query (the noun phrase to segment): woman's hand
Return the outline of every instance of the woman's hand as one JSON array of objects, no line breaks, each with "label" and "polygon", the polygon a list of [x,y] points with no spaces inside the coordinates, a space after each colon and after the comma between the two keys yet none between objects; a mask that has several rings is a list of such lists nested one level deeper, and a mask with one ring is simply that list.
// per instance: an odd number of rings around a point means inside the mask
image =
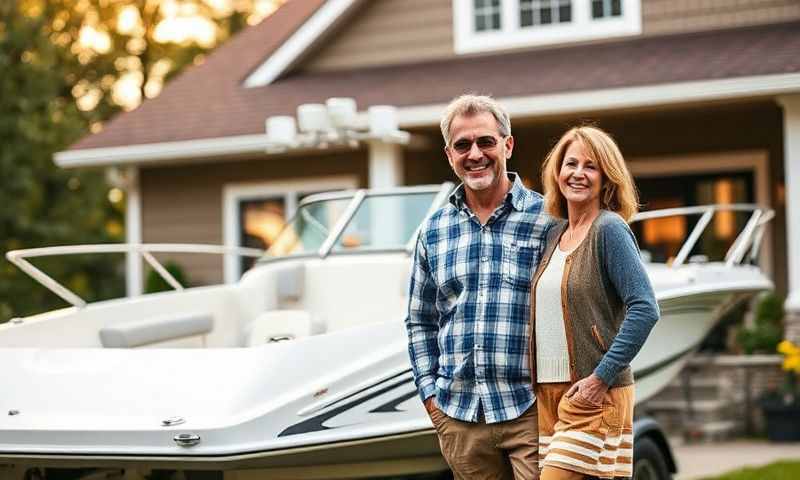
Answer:
[{"label": "woman's hand", "polygon": [[605,394],[609,387],[598,377],[593,372],[591,375],[573,384],[566,393],[566,397],[571,397],[574,395],[578,395],[588,403],[595,405],[602,405]]}]

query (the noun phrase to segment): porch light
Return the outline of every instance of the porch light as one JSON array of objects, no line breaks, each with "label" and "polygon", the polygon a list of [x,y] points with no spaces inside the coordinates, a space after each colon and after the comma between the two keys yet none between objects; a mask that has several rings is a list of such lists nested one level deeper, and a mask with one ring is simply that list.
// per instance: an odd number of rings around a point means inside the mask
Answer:
[{"label": "porch light", "polygon": [[329,99],[323,104],[302,104],[297,109],[296,118],[289,116],[278,116],[268,117],[265,122],[267,140],[266,151],[270,153],[282,152],[292,149],[327,148],[332,145],[346,146],[356,149],[361,142],[376,141],[392,144],[407,144],[411,134],[398,129],[397,111],[396,107],[385,105],[370,106],[366,112],[358,112],[355,100],[351,98],[335,97]]}]

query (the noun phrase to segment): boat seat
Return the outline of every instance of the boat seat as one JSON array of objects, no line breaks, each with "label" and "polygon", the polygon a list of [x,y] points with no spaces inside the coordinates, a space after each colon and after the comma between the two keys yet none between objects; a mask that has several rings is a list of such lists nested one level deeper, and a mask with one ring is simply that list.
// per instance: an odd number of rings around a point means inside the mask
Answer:
[{"label": "boat seat", "polygon": [[277,296],[279,305],[285,305],[300,301],[303,295],[305,280],[305,265],[300,263],[290,265],[280,268],[277,272]]},{"label": "boat seat", "polygon": [[174,339],[211,333],[214,323],[212,315],[207,313],[192,313],[180,316],[160,316],[106,326],[100,329],[99,333],[102,345],[106,348],[131,348]]},{"label": "boat seat", "polygon": [[325,332],[325,327],[323,323],[314,319],[309,312],[302,310],[278,310],[261,313],[252,323],[246,336],[246,346],[251,347],[295,339],[301,337],[314,335]]}]

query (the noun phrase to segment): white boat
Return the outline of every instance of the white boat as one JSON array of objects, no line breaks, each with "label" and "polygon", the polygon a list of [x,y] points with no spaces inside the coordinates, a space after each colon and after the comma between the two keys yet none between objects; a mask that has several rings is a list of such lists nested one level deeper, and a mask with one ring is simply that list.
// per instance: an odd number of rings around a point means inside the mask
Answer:
[{"label": "white boat", "polygon": [[[5,323],[0,330],[0,478],[79,478],[99,475],[141,478],[156,471],[212,471],[229,478],[257,475],[261,478],[359,478],[441,471],[444,467],[433,428],[418,398],[409,365],[404,324],[412,249],[421,221],[446,202],[453,184],[321,194],[307,198],[268,253],[235,284],[183,289],[151,254],[158,252],[186,251],[257,255],[253,250],[181,245],[115,245],[56,247],[8,252],[10,260],[74,306]],[[673,378],[719,318],[729,307],[773,286],[769,279],[753,264],[771,211],[752,205],[719,205],[640,213],[636,221],[679,215],[701,216],[677,256],[668,264],[646,263],[663,315],[634,364],[638,403],[653,396]],[[138,252],[177,289],[169,292],[88,304],[29,263],[28,257],[93,252]],[[751,212],[748,222],[722,262],[687,261],[715,213],[724,210]],[[641,423],[636,435],[646,436],[648,429]]]}]

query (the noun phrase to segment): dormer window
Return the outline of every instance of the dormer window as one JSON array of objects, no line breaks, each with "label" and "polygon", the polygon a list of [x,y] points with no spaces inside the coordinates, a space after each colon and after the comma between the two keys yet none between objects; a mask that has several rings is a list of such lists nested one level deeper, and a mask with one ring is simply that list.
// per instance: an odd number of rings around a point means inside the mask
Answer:
[{"label": "dormer window", "polygon": [[630,35],[641,34],[641,0],[453,0],[454,24],[454,45],[456,53],[472,53],[542,45],[566,43]]},{"label": "dormer window", "polygon": [[520,21],[519,23],[521,28],[558,23],[566,23],[571,21],[572,17],[572,0],[519,0],[519,9]]},{"label": "dormer window", "polygon": [[474,9],[475,31],[479,32],[495,30],[501,30],[501,4],[500,0],[474,0]]},{"label": "dormer window", "polygon": [[622,14],[622,0],[592,0],[592,18],[597,19],[613,17],[620,17]]}]

